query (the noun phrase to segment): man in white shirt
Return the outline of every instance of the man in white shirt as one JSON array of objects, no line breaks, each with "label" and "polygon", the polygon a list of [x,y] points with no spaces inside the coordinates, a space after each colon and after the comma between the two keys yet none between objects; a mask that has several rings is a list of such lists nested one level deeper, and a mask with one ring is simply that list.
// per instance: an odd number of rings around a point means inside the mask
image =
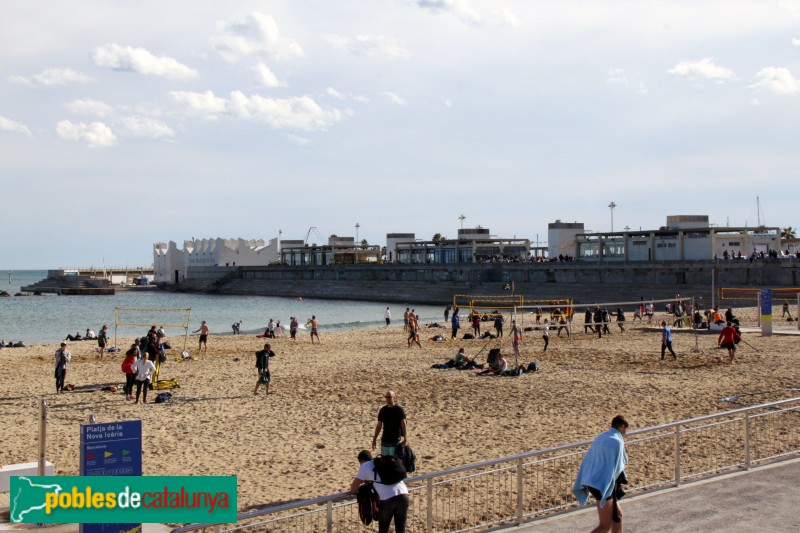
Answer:
[{"label": "man in white shirt", "polygon": [[386,311],[385,309],[384,315],[386,326],[387,327],[389,327],[391,320],[391,314],[390,309],[387,305]]},{"label": "man in white shirt", "polygon": [[407,516],[409,505],[408,489],[403,481],[393,484],[384,484],[376,471],[371,452],[363,449],[358,455],[360,467],[351,484],[350,491],[355,494],[364,482],[373,482],[379,497],[379,533],[388,533],[391,522],[394,517],[395,533],[405,533]]}]

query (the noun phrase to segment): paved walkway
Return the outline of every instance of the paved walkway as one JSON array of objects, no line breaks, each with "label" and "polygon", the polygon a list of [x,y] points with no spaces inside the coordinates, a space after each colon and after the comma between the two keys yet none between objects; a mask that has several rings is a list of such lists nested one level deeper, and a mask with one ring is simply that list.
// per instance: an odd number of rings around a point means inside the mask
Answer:
[{"label": "paved walkway", "polygon": [[[800,531],[800,458],[744,472],[739,472],[689,484],[676,488],[661,490],[623,500],[622,507],[625,514],[624,532],[756,532],[763,533]],[[596,507],[592,506],[502,531],[525,533],[588,532],[597,525]]]}]

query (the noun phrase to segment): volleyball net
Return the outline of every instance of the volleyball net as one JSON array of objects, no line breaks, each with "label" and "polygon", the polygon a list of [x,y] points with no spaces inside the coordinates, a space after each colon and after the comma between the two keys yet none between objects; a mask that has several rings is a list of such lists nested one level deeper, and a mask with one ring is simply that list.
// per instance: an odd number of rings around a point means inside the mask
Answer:
[{"label": "volleyball net", "polygon": [[[186,349],[192,308],[115,308],[115,346],[117,342],[118,328],[153,327],[167,329],[184,329],[183,353]],[[177,380],[159,380],[161,365],[161,357],[156,357],[155,364],[156,369],[152,378],[152,389],[165,389],[177,387]]]}]

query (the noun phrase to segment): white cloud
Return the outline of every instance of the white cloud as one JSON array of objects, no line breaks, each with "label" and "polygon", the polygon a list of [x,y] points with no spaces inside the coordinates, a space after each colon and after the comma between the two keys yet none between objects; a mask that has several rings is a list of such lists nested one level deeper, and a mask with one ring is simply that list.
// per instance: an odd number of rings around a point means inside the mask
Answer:
[{"label": "white cloud", "polygon": [[66,109],[72,113],[79,114],[88,114],[103,117],[110,115],[113,110],[111,106],[101,101],[89,99],[77,99],[65,105]]},{"label": "white cloud", "polygon": [[610,68],[607,73],[606,80],[607,83],[616,83],[626,85],[630,84],[625,70],[621,68]]},{"label": "white cloud", "polygon": [[308,139],[292,134],[285,134],[285,137],[291,142],[299,146],[303,146],[307,144],[309,142]]},{"label": "white cloud", "polygon": [[737,79],[735,73],[730,69],[714,64],[713,58],[705,58],[699,61],[682,61],[673,68],[667,71],[670,74],[691,79],[696,78],[702,78],[714,80],[721,82]]},{"label": "white cloud", "polygon": [[216,120],[220,114],[225,113],[227,106],[224,98],[220,98],[215,96],[212,91],[206,91],[202,93],[182,91],[172,91],[170,95],[176,103],[183,107],[188,114],[193,115],[200,116],[207,119]]},{"label": "white cloud", "polygon": [[277,76],[270,70],[268,66],[263,63],[258,63],[254,68],[258,84],[264,87],[271,88],[285,86],[286,84],[277,78]]},{"label": "white cloud", "polygon": [[142,47],[121,46],[115,43],[111,43],[95,48],[92,53],[92,58],[96,65],[111,68],[116,70],[131,71],[147,75],[161,76],[171,79],[192,79],[197,76],[198,72],[170,57],[163,56],[157,57]]},{"label": "white cloud", "polygon": [[606,83],[632,88],[637,94],[647,94],[648,92],[646,84],[640,79],[642,77],[637,73],[628,74],[623,68],[609,68],[606,75]]},{"label": "white cloud", "polygon": [[521,23],[520,19],[512,12],[506,8],[501,8],[496,10],[491,13],[491,17],[496,20],[498,24],[502,26],[519,27]]},{"label": "white cloud", "polygon": [[117,138],[109,127],[105,124],[101,122],[93,122],[89,124],[83,123],[74,123],[68,120],[63,120],[58,123],[56,127],[56,131],[59,137],[66,140],[86,142],[91,148],[105,147],[109,147],[116,144]]},{"label": "white cloud", "polygon": [[477,27],[483,23],[483,19],[479,12],[472,7],[471,3],[467,0],[415,0],[416,4],[421,8],[436,13],[451,13],[464,22]]},{"label": "white cloud", "polygon": [[66,85],[70,83],[90,83],[96,80],[92,77],[82,74],[69,68],[49,68],[36,75],[29,77],[14,75],[8,77],[9,81],[28,85],[49,86],[57,86]]},{"label": "white cloud", "polygon": [[203,93],[173,92],[171,94],[176,103],[183,107],[187,114],[214,120],[223,115],[266,123],[277,129],[291,129],[309,131],[323,130],[342,119],[351,112],[344,112],[335,108],[326,108],[317,104],[309,95],[289,98],[269,98],[256,95],[248,96],[239,91],[233,91],[229,100],[215,96],[210,90]]},{"label": "white cloud", "polygon": [[344,94],[341,93],[335,89],[331,87],[329,87],[325,89],[325,94],[339,100],[343,100],[346,98]]},{"label": "white cloud", "polygon": [[174,137],[174,131],[161,121],[141,116],[130,116],[122,119],[123,133],[128,136],[133,137],[161,138],[168,137]]},{"label": "white cloud", "polygon": [[406,48],[397,40],[383,35],[371,34],[361,34],[354,37],[348,37],[334,34],[322,36],[325,40],[336,48],[348,51],[352,54],[369,57],[384,57],[392,59],[399,58],[406,58],[410,57],[410,51]]},{"label": "white cloud", "polygon": [[792,40],[792,44],[797,47],[800,47],[800,38],[793,38]]},{"label": "white cloud", "polygon": [[284,99],[267,98],[257,95],[247,96],[237,91],[231,94],[231,107],[234,115],[267,123],[278,129],[292,129],[308,131],[323,130],[344,118],[344,113],[334,108],[324,108],[315,102],[311,97],[303,96]]},{"label": "white cloud", "polygon": [[12,120],[0,115],[0,130],[18,133],[21,133],[30,137],[33,137],[30,129],[23,124]]},{"label": "white cloud", "polygon": [[792,94],[800,92],[800,81],[794,78],[788,69],[784,68],[768,67],[759,71],[756,75],[755,80],[749,87],[756,89],[764,89],[769,90],[778,94]]},{"label": "white cloud", "polygon": [[230,22],[218,22],[218,31],[211,39],[213,48],[227,60],[232,61],[251,55],[259,56],[268,55],[278,59],[284,59],[294,56],[302,57],[304,53],[302,47],[295,41],[281,36],[276,21],[270,16],[256,11],[241,20]]},{"label": "white cloud", "polygon": [[400,106],[406,105],[406,100],[401,97],[395,93],[386,91],[381,94],[387,96],[392,104]]}]

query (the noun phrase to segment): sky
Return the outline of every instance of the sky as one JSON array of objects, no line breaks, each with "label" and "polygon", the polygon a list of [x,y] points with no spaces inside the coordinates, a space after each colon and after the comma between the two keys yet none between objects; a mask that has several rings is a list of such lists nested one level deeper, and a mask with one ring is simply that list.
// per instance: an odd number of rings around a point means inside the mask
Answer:
[{"label": "sky", "polygon": [[384,246],[387,232],[410,232],[427,241],[436,233],[456,238],[459,226],[489,228],[493,236],[546,242],[548,222],[579,222],[596,232],[621,229],[658,229],[669,215],[708,215],[717,226],[798,227],[800,90],[800,0],[561,1],[513,0],[315,0],[198,2],[185,0],[121,2],[4,0],[0,28],[0,269],[151,265],[153,243],[206,238],[305,239],[307,234],[353,236]]}]

